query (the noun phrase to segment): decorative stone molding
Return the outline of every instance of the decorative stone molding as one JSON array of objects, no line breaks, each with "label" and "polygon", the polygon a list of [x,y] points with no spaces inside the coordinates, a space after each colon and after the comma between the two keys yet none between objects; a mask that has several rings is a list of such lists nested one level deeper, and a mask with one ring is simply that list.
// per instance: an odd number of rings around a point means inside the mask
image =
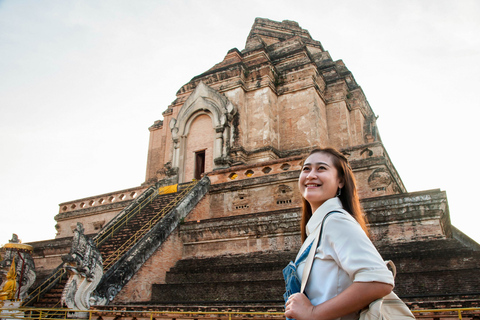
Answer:
[{"label": "decorative stone molding", "polygon": [[285,174],[288,172],[295,172],[294,176],[298,178],[298,173],[301,168],[303,157],[298,156],[282,159],[278,159],[253,165],[249,165],[235,166],[227,169],[219,170],[207,174],[209,177],[213,184],[225,183],[234,180],[238,180],[251,179],[278,174]]},{"label": "decorative stone molding", "polygon": [[59,204],[59,214],[55,217],[57,220],[69,216],[67,213],[74,211],[80,211],[85,212],[89,210],[87,209],[103,206],[101,207],[112,205],[120,202],[124,202],[133,200],[147,188],[146,186],[139,186],[141,187],[132,188],[95,196],[66,202]]}]

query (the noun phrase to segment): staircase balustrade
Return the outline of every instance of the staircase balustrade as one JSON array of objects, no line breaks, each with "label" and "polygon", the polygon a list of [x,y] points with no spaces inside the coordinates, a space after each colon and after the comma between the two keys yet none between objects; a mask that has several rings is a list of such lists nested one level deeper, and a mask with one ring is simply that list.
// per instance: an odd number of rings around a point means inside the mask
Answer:
[{"label": "staircase balustrade", "polygon": [[[159,195],[159,190],[164,188],[155,185],[147,189],[135,200],[118,214],[116,218],[112,219],[93,239],[98,248],[105,244],[110,239],[121,230],[136,216],[145,208],[153,202]],[[150,229],[163,218],[165,214],[169,212],[175,205],[179,201],[196,185],[196,181],[183,185],[175,198],[167,204],[152,218],[138,230],[114,252],[104,259],[104,270],[107,270],[112,265],[141,238]],[[51,276],[33,290],[22,304],[24,307],[32,305],[37,302],[66,276],[62,263],[53,271]],[[61,302],[60,301],[55,306]]]},{"label": "staircase balustrade", "polygon": [[197,183],[193,182],[185,185],[183,190],[177,193],[177,196],[165,206],[153,217],[138,230],[114,252],[110,255],[104,259],[104,270],[108,270],[112,265],[140,239],[157,223],[180,201]]}]

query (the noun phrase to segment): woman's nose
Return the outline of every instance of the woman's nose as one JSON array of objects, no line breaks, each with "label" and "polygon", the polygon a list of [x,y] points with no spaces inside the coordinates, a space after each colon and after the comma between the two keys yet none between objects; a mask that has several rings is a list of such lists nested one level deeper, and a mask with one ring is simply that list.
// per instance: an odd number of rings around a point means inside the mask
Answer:
[{"label": "woman's nose", "polygon": [[317,175],[315,170],[310,170],[307,175],[307,178],[316,178]]}]

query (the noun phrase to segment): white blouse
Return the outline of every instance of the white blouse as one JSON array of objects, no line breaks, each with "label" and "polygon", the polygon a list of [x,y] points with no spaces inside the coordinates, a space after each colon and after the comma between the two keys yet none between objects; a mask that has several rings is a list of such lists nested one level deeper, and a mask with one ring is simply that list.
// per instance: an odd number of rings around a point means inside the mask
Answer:
[{"label": "white blouse", "polygon": [[[384,261],[357,221],[343,209],[340,199],[336,197],[328,200],[317,209],[308,222],[306,230],[308,236],[298,253],[297,258],[314,239],[319,231],[319,227],[325,215],[331,211],[342,211],[329,214],[324,223],[323,234],[316,252],[315,258],[305,292],[313,305],[318,305],[336,296],[342,292],[354,282],[380,282],[394,285],[394,279],[392,274],[385,265]],[[298,275],[301,280],[305,264],[305,260],[299,264],[297,271]],[[358,314],[354,313],[340,318],[344,320],[358,319]]]}]

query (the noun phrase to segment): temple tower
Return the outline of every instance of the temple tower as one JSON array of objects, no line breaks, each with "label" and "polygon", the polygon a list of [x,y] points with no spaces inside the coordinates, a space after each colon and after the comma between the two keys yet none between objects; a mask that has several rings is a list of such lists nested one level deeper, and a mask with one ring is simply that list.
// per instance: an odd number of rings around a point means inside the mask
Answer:
[{"label": "temple tower", "polygon": [[248,37],[244,50],[231,49],[222,61],[180,88],[175,101],[163,113],[164,121],[157,121],[150,129],[150,140],[146,178],[147,184],[167,178],[177,182],[185,182],[200,177],[201,173],[229,168],[239,165],[248,165],[303,154],[314,146],[333,146],[344,151],[354,166],[354,171],[359,181],[361,198],[407,192],[382,143],[376,125],[376,117],[359,85],[341,60],[334,61],[318,40],[313,40],[308,32],[292,21],[278,22],[257,18]]}]

